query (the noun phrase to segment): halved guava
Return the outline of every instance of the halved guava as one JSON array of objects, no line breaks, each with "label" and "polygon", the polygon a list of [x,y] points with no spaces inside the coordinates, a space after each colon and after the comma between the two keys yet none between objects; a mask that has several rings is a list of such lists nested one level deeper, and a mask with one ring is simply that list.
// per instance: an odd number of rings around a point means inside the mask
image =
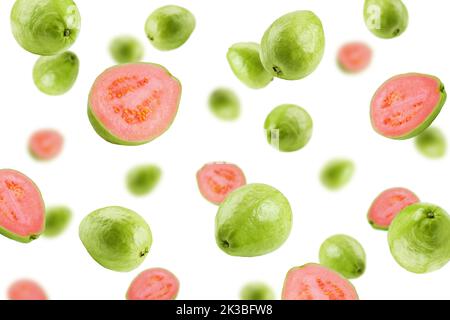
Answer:
[{"label": "halved guava", "polygon": [[384,83],[376,92],[371,102],[371,117],[372,125],[376,132],[388,138],[395,139],[408,139],[416,136],[428,128],[437,116],[445,103],[447,95],[443,83],[436,77],[430,75],[414,73],[409,73],[395,76]]},{"label": "halved guava", "polygon": [[59,132],[55,130],[49,129],[44,129],[36,132],[30,137],[29,142],[29,150],[31,154],[35,159],[40,160],[49,160],[53,159],[60,154],[63,146],[64,140],[63,136]]},{"label": "halved guava", "polygon": [[233,164],[216,162],[207,164],[200,169],[197,173],[197,180],[200,192],[207,200],[215,204],[221,204],[228,194],[238,188],[246,184],[246,179],[242,170],[237,166]]},{"label": "halved guava", "polygon": [[372,55],[372,51],[370,47],[364,43],[360,42],[352,42],[344,45],[339,49],[337,60],[339,65],[343,71],[350,73],[357,73],[362,71],[367,68],[371,61]]},{"label": "halved guava", "polygon": [[9,300],[48,300],[47,295],[40,285],[33,280],[23,279],[24,280],[19,280],[13,283],[9,288],[7,294]]},{"label": "halved guava", "polygon": [[329,269],[318,264],[311,263],[300,267],[292,268],[287,274],[284,285],[282,295],[282,300],[359,300],[356,290],[351,283],[336,272]]},{"label": "halved guava", "polygon": [[171,125],[176,115],[181,96],[181,83],[175,78],[163,67],[155,64],[145,63],[134,63],[116,66],[106,70],[97,78],[91,90],[88,105],[88,115],[91,123],[97,133],[104,139],[114,144],[127,145],[137,145],[144,144],[156,138],[165,132]]},{"label": "halved guava", "polygon": [[45,206],[40,192],[36,185],[25,175],[17,171],[9,169],[0,169],[0,234],[17,241],[27,243],[38,238],[40,234],[44,231],[45,223]]},{"label": "halved guava", "polygon": [[392,188],[384,191],[374,200],[369,210],[367,215],[369,223],[376,229],[387,230],[395,216],[406,207],[412,204],[418,203],[420,200],[413,192],[405,188]]},{"label": "halved guava", "polygon": [[172,300],[176,298],[179,290],[179,282],[176,276],[168,270],[160,268],[153,268],[142,272],[132,282],[127,292],[126,297],[129,300]]}]

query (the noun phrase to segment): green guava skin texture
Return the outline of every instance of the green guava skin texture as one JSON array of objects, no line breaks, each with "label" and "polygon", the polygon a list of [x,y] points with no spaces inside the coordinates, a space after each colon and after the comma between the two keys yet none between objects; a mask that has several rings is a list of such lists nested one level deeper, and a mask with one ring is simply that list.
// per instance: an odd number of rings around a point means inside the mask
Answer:
[{"label": "green guava skin texture", "polygon": [[43,93],[50,95],[61,95],[69,91],[73,86],[78,76],[79,70],[79,59],[75,53],[69,51],[53,56],[43,56],[38,59],[34,66],[33,73],[33,79],[36,86]]},{"label": "green guava skin texture", "polygon": [[272,74],[267,71],[262,64],[260,54],[261,49],[259,44],[251,42],[246,43],[237,43],[230,47],[227,53],[227,60],[235,76],[243,83],[250,88],[255,89],[260,89],[265,87],[274,80]]},{"label": "green guava skin texture", "polygon": [[400,212],[393,221],[388,232],[388,239],[390,250],[392,255],[399,265],[410,272],[422,274],[437,270],[444,266],[450,259],[450,216],[441,208],[433,204],[419,203],[407,207]]},{"label": "green guava skin texture", "polygon": [[336,271],[348,279],[354,279],[359,277],[364,273],[366,266],[366,254],[361,244],[355,239],[346,235],[334,235],[324,241],[320,248],[319,254],[320,264]]},{"label": "green guava skin texture", "polygon": [[147,255],[152,244],[152,234],[150,228],[144,219],[139,215],[133,211],[122,207],[114,206],[100,209],[91,213],[82,220],[79,229],[79,235],[82,242],[88,252],[94,260],[104,267],[113,271],[126,272],[130,271],[136,268],[143,262]]},{"label": "green guava skin texture", "polygon": [[409,17],[407,8],[401,0],[365,0],[364,7],[364,17],[367,28],[377,37],[385,39],[391,39],[399,36],[407,29]]},{"label": "green guava skin texture", "polygon": [[32,53],[44,56],[55,55],[68,49],[75,41],[80,31],[81,19],[79,12],[75,3],[71,0],[16,0],[10,15],[12,32],[18,43],[26,50]]},{"label": "green guava skin texture", "polygon": [[70,222],[72,217],[72,212],[68,207],[64,206],[55,206],[53,207],[47,208],[46,213],[46,221],[45,230],[43,236],[51,238],[56,237],[63,233],[66,229]]},{"label": "green guava skin texture", "polygon": [[323,27],[320,19],[312,11],[296,11],[287,14],[281,17],[272,24],[265,33],[261,41],[261,61],[264,66],[273,76],[287,80],[298,80],[304,78],[313,72],[319,64],[324,54],[325,38]]},{"label": "green guava skin texture", "polygon": [[432,159],[436,159],[444,157],[446,153],[447,148],[447,144],[445,136],[439,128],[435,127],[430,127],[423,132],[415,138],[415,145],[418,151],[424,156]]},{"label": "green guava skin texture", "polygon": [[320,178],[321,181],[325,187],[331,190],[336,190],[340,189],[349,183],[354,173],[355,169],[355,165],[351,160],[345,159],[335,159],[328,162],[321,171]]},{"label": "green guava skin texture", "polygon": [[280,151],[285,152],[292,152],[300,150],[307,145],[311,138],[313,129],[313,122],[311,117],[306,110],[296,105],[290,104],[284,104],[275,108],[270,112],[265,121],[264,126],[268,143]]},{"label": "green guava skin texture", "polygon": [[188,10],[182,7],[173,5],[167,5],[169,6],[164,6],[154,11],[148,18],[145,25],[145,31],[148,38],[155,48],[164,51],[172,50],[181,47],[189,38],[195,29],[196,23],[194,15]]},{"label": "green guava skin texture", "polygon": [[241,300],[273,300],[275,299],[275,295],[271,287],[264,283],[260,282],[253,282],[245,285],[242,289],[240,295]]},{"label": "green guava skin texture", "polygon": [[241,112],[241,108],[240,101],[238,97],[235,92],[229,89],[225,88],[219,88],[214,90],[211,94],[209,98],[209,107],[211,112],[218,118],[225,121],[231,121],[235,120],[239,118]]},{"label": "green guava skin texture", "polygon": [[132,63],[141,61],[144,55],[144,48],[140,41],[136,38],[132,36],[123,35],[117,37],[112,40],[109,48],[112,57],[116,62],[120,64],[127,63]]},{"label": "green guava skin texture", "polygon": [[128,189],[133,195],[138,196],[143,196],[148,194],[155,188],[159,181],[162,173],[160,167],[153,165],[141,165],[131,169],[128,173],[126,178],[126,182]]},{"label": "green guava skin texture", "polygon": [[216,216],[215,227],[216,242],[220,249],[231,256],[252,257],[264,255],[274,251],[280,247],[287,239],[290,233],[292,225],[292,213],[290,205],[288,201],[282,193],[273,187],[263,184],[249,184],[238,189],[229,194],[220,206]]}]

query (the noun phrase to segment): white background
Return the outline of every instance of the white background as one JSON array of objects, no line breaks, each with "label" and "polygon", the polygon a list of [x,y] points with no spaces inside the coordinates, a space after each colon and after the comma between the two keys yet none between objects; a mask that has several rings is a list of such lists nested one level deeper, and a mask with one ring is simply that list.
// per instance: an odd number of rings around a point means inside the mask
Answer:
[{"label": "white background", "polygon": [[[386,79],[398,73],[419,72],[434,74],[450,84],[448,35],[450,2],[442,0],[404,0],[410,12],[410,27],[400,38],[392,40],[378,39],[366,29],[362,15],[363,0],[272,0],[206,0],[172,1],[189,9],[196,15],[197,27],[190,40],[182,48],[169,52],[159,52],[150,45],[143,30],[146,18],[155,9],[168,3],[163,0],[77,0],[82,19],[81,34],[72,49],[81,59],[80,75],[74,88],[62,97],[48,97],[34,87],[31,75],[36,57],[20,48],[10,33],[9,15],[13,0],[1,0],[0,12],[0,167],[21,170],[39,185],[47,204],[68,204],[75,212],[69,231],[55,241],[42,238],[30,244],[21,244],[0,236],[0,297],[5,297],[6,289],[13,280],[24,277],[39,281],[52,299],[123,299],[129,283],[142,270],[152,267],[164,267],[175,273],[181,281],[179,299],[236,299],[244,282],[255,280],[267,281],[280,294],[285,274],[291,267],[317,261],[320,244],[328,236],[338,233],[346,233],[358,239],[367,251],[367,272],[354,282],[361,299],[414,299],[449,298],[450,265],[427,275],[416,275],[399,268],[389,253],[385,232],[374,231],[366,221],[366,212],[374,197],[387,187],[402,186],[412,189],[425,201],[435,203],[450,210],[449,157],[437,161],[427,160],[417,153],[412,141],[391,141],[377,135],[371,128],[368,112],[370,98],[378,86]],[[107,49],[110,39],[118,34],[131,34],[140,38],[146,47],[145,60],[165,65],[183,83],[183,98],[178,115],[171,129],[159,139],[140,147],[115,146],[104,141],[92,130],[86,115],[87,96],[94,78],[113,63]],[[216,246],[214,238],[214,219],[217,208],[202,198],[197,189],[195,173],[205,162],[226,161],[238,164],[245,172],[249,182],[267,183],[281,190],[290,201],[294,212],[294,224],[290,238],[278,251],[262,257],[240,258],[227,256]],[[302,9],[313,10],[322,20],[326,35],[326,52],[320,67],[306,79],[292,82],[277,80],[264,90],[255,91],[247,88],[236,79],[230,70],[225,57],[228,47],[238,41],[259,41],[266,28],[278,17],[288,12]],[[90,258],[78,237],[78,225],[82,218],[93,210],[110,205],[121,205],[139,212],[150,224],[155,239],[149,255],[137,270],[127,273],[119,273],[102,268]],[[313,138],[306,148],[296,153],[284,154],[272,149],[265,141],[262,122],[273,107],[283,103],[294,103],[307,108],[314,120]],[[28,137],[34,130],[49,127],[61,130],[66,138],[64,153],[51,163],[38,163],[29,157],[26,146]],[[352,40],[366,41],[374,50],[374,60],[368,71],[356,76],[343,75],[335,64],[336,51],[341,44]],[[153,194],[143,199],[128,195],[123,178],[131,166],[147,162],[158,163],[164,170],[162,182]],[[318,173],[324,162],[336,156],[350,157],[357,165],[356,175],[348,187],[336,194],[325,190],[319,182]],[[210,114],[206,104],[209,93],[217,86],[226,86],[236,90],[242,100],[243,115],[236,123],[223,123]],[[450,111],[445,107],[435,123],[449,133]]]}]

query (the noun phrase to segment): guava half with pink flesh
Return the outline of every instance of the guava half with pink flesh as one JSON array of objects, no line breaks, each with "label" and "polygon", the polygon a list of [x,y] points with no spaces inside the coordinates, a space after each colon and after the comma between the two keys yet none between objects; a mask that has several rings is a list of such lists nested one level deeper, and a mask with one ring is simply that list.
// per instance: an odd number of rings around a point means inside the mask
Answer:
[{"label": "guava half with pink flesh", "polygon": [[386,230],[388,229],[391,223],[398,213],[408,206],[420,202],[419,198],[411,191],[405,188],[392,188],[384,191],[374,200],[368,212],[368,221],[375,229]]},{"label": "guava half with pink flesh", "polygon": [[350,73],[357,73],[362,71],[367,68],[371,61],[372,57],[372,51],[370,47],[364,43],[360,42],[351,42],[343,45],[339,50],[337,58],[338,64],[343,71]]},{"label": "guava half with pink flesh", "polygon": [[352,284],[338,273],[318,264],[311,263],[300,267],[292,268],[287,274],[284,284],[282,295],[282,300],[357,300],[359,299],[356,291]]},{"label": "guava half with pink flesh", "polygon": [[414,73],[409,73],[396,76],[386,81],[376,92],[371,103],[371,119],[372,125],[376,132],[388,138],[395,139],[408,139],[416,136],[428,128],[438,115],[445,103],[447,95],[443,83],[436,77],[430,75]]},{"label": "guava half with pink flesh", "polygon": [[172,300],[176,298],[179,290],[179,282],[176,276],[168,270],[160,268],[153,268],[142,272],[132,282],[127,292],[126,297],[129,300]]},{"label": "guava half with pink flesh", "polygon": [[40,234],[44,231],[45,225],[45,206],[41,194],[39,190],[32,180],[23,174],[17,171],[8,169],[0,169],[0,234],[17,241],[27,243],[38,238]]},{"label": "guava half with pink flesh", "polygon": [[58,131],[50,129],[44,129],[34,132],[29,140],[29,150],[31,154],[35,159],[44,161],[51,160],[58,156],[62,149],[64,142],[64,138]]},{"label": "guava half with pink flesh", "polygon": [[215,162],[204,165],[197,173],[197,180],[199,189],[202,195],[209,201],[215,204],[221,204],[229,193],[246,184],[246,179],[244,173],[237,165],[226,163]]},{"label": "guava half with pink flesh", "polygon": [[163,67],[155,64],[145,63],[133,63],[112,67],[103,72],[96,80],[91,89],[88,105],[88,113],[89,119],[96,132],[105,140],[115,144],[124,145],[139,145],[144,144],[160,136],[170,127],[177,113],[181,95],[181,83],[175,78]]},{"label": "guava half with pink flesh", "polygon": [[13,283],[9,288],[7,294],[9,300],[48,300],[47,294],[45,292],[39,284],[32,280],[22,279],[24,280],[19,280]]}]

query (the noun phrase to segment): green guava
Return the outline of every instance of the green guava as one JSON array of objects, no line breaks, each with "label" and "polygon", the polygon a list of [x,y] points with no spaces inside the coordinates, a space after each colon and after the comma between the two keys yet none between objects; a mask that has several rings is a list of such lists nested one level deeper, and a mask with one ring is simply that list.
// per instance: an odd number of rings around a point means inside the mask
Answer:
[{"label": "green guava", "polygon": [[261,282],[253,282],[245,285],[242,289],[240,294],[241,300],[273,300],[275,299],[275,295],[272,288],[266,284]]},{"label": "green guava", "polygon": [[290,205],[288,201],[282,193],[273,187],[263,184],[248,184],[230,193],[220,206],[216,216],[215,227],[216,242],[220,249],[232,256],[252,257],[264,255],[276,250],[286,241],[290,233],[292,225],[292,213]]},{"label": "green guava", "polygon": [[391,253],[394,258],[400,266],[413,273],[428,273],[442,268],[450,260],[450,216],[441,208],[433,204],[421,203],[417,203],[404,208],[396,217],[390,225],[388,233],[388,240]]},{"label": "green guava", "polygon": [[53,56],[44,56],[39,58],[35,64],[33,70],[33,79],[36,86],[40,91],[49,95],[61,95],[69,91],[73,86],[78,76],[79,70],[79,59],[75,53],[69,51]]},{"label": "green guava", "polygon": [[355,169],[355,165],[351,160],[345,159],[334,159],[325,164],[320,174],[320,179],[323,185],[327,188],[331,190],[336,190],[340,189],[349,183],[354,174]]},{"label": "green guava", "polygon": [[141,61],[144,55],[144,48],[140,41],[136,38],[132,36],[124,35],[116,37],[111,41],[109,49],[112,57],[118,64],[138,62]]},{"label": "green guava", "polygon": [[76,4],[71,0],[16,0],[10,15],[12,32],[18,43],[26,50],[32,53],[44,56],[55,55],[68,49],[75,41],[79,33],[80,29],[81,18]]},{"label": "green guava", "polygon": [[268,143],[270,144],[278,150],[284,152],[292,152],[302,149],[311,139],[313,128],[313,122],[311,117],[306,110],[296,105],[290,104],[284,104],[275,108],[270,112],[265,121],[264,126]]},{"label": "green guava", "polygon": [[446,139],[443,131],[436,127],[432,127],[427,129],[415,138],[415,145],[418,151],[423,155],[429,158],[435,159],[444,157],[446,153],[447,145]]},{"label": "green guava", "polygon": [[122,207],[115,206],[99,209],[94,211],[84,218],[81,223],[79,229],[79,235],[82,242],[88,252],[94,260],[104,267],[111,270],[123,272],[131,271],[139,266],[144,260],[149,252],[152,242],[152,234],[150,228],[144,219],[134,211]]},{"label": "green guava", "polygon": [[312,11],[296,11],[287,14],[281,17],[272,24],[265,33],[261,41],[261,60],[266,70],[277,77],[288,80],[296,80],[304,78],[313,72],[319,64],[324,54],[325,37],[321,21]]},{"label": "green guava", "polygon": [[229,121],[236,120],[240,116],[241,108],[240,102],[238,97],[235,92],[229,89],[225,88],[219,88],[214,90],[211,94],[209,98],[209,107],[212,113],[218,118],[222,120]]},{"label": "green guava", "polygon": [[71,221],[72,216],[72,212],[69,207],[63,206],[53,206],[55,207],[50,207],[46,209],[46,219],[45,230],[43,235],[47,237],[56,237],[63,233],[66,229]]},{"label": "green guava", "polygon": [[196,23],[194,15],[188,10],[182,7],[173,5],[167,5],[155,10],[148,18],[145,25],[145,31],[148,38],[154,47],[164,51],[176,49],[183,45],[189,38],[195,29]]},{"label": "green guava", "polygon": [[407,29],[409,17],[407,8],[401,0],[365,0],[364,7],[364,17],[367,28],[377,37],[385,39],[391,39],[399,36]]},{"label": "green guava", "polygon": [[149,194],[156,186],[159,182],[162,172],[159,166],[149,164],[151,165],[140,165],[133,168],[128,172],[126,179],[126,184],[130,192],[134,195],[139,196],[143,196]]},{"label": "green guava", "polygon": [[272,74],[267,71],[262,64],[260,54],[261,49],[259,44],[251,42],[245,43],[237,43],[230,47],[227,53],[227,60],[233,72],[238,79],[247,86],[254,89],[258,89],[266,87],[273,79]]},{"label": "green guava", "polygon": [[346,235],[334,235],[325,240],[321,245],[319,253],[320,264],[336,271],[348,279],[352,279],[360,277],[364,273],[366,266],[366,257],[365,252],[361,244],[355,239]]}]

